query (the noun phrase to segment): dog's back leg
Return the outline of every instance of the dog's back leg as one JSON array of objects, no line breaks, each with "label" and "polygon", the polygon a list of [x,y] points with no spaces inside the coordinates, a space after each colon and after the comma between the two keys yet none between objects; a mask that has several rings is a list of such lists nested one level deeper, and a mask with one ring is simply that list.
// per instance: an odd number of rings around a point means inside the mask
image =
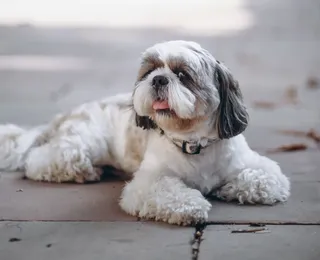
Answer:
[{"label": "dog's back leg", "polygon": [[108,145],[106,135],[109,132],[105,128],[105,123],[88,117],[84,119],[78,116],[73,115],[67,119],[57,127],[55,132],[48,142],[38,147],[33,148],[30,152],[26,160],[26,177],[33,180],[53,182],[77,182],[79,183],[95,181],[99,181],[102,173],[102,169],[95,167],[103,158],[105,162],[110,157],[108,153]]},{"label": "dog's back leg", "polygon": [[47,126],[40,126],[28,129],[24,128],[11,124],[4,125],[0,125],[0,169],[2,170],[9,171],[24,170],[25,166],[25,160],[29,152],[32,148],[36,146],[44,140],[44,131]]},{"label": "dog's back leg", "polygon": [[76,182],[81,183],[93,181],[99,181],[102,173],[101,169],[93,166],[91,158],[84,146],[77,144],[77,137],[73,136],[68,136],[68,142],[61,140],[53,140],[50,142],[39,147],[32,149],[26,161],[26,176],[27,178],[39,181],[58,182]]}]

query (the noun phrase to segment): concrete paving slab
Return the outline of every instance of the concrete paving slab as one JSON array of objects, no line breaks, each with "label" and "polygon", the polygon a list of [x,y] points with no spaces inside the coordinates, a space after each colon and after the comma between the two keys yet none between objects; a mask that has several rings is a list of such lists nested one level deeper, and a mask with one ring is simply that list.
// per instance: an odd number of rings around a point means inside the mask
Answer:
[{"label": "concrete paving slab", "polygon": [[21,179],[21,174],[17,173],[2,173],[0,180],[0,219],[11,220],[40,220],[75,221],[79,220],[96,221],[136,221],[136,218],[130,217],[121,210],[118,205],[118,199],[120,195],[123,184],[123,182],[112,180],[100,183],[84,185],[70,184],[55,184],[35,182]]},{"label": "concrete paving slab", "polygon": [[[266,155],[270,157],[274,156],[274,154],[270,152],[284,145],[303,144],[307,146],[307,153],[312,153],[317,154],[314,152],[320,151],[320,146],[315,143],[314,140],[304,137],[300,136],[296,136],[293,134],[285,134],[280,131],[300,131],[306,133],[312,129],[316,129],[316,127],[312,127],[309,123],[309,126],[305,125],[303,128],[299,126],[297,127],[282,127],[276,124],[269,124],[268,128],[256,125],[249,125],[244,134],[249,145],[252,149],[262,154]],[[316,132],[320,134],[320,130]],[[281,153],[276,153],[277,156]]]},{"label": "concrete paving slab", "polygon": [[232,222],[236,223],[261,222],[283,222],[320,223],[320,176],[319,172],[320,166],[320,152],[303,151],[301,152],[284,153],[272,154],[270,157],[280,163],[283,170],[291,180],[292,184],[292,194],[288,201],[288,202],[275,205],[275,206],[243,205],[239,205],[235,203],[229,203],[218,201],[212,201],[213,207],[209,215],[210,221],[217,222]]},{"label": "concrete paving slab", "polygon": [[[83,102],[132,89],[139,63],[139,55],[143,50],[156,42],[172,39],[185,39],[199,42],[230,68],[240,83],[247,104],[251,106],[250,113],[251,117],[250,126],[246,133],[250,146],[261,152],[298,141],[295,137],[281,136],[271,131],[279,129],[307,130],[320,125],[319,88],[310,90],[305,82],[311,77],[318,78],[320,62],[319,41],[319,10],[317,1],[286,0],[282,1],[270,0],[260,4],[253,0],[247,0],[245,10],[252,16],[252,23],[248,28],[237,31],[220,32],[212,34],[195,34],[186,30],[151,28],[119,28],[103,27],[79,28],[11,25],[0,26],[0,123],[10,122],[31,125],[45,122],[58,111],[65,110]],[[110,183],[95,184],[91,186],[53,185],[16,180],[5,177],[0,182],[0,207],[4,206],[6,210],[0,209],[0,214],[17,219],[24,217],[31,219],[82,219],[86,220],[115,219],[119,218],[108,207],[117,210],[115,201],[120,191],[121,183],[116,189],[114,197],[105,196],[104,190],[110,190]],[[319,192],[317,155],[314,144],[308,142],[312,150],[304,153],[270,155],[280,162],[285,171],[293,178],[293,195],[288,203],[274,207],[239,207],[234,205],[215,202],[211,220],[223,220],[234,219],[236,215],[239,220],[271,220],[318,221],[319,211]],[[259,109],[251,105],[256,101],[264,101],[279,102],[283,97],[287,89],[292,86],[297,89],[298,104],[282,105],[276,109]],[[16,194],[15,189],[24,188],[26,192]],[[64,209],[60,212],[58,204],[62,204]],[[110,206],[101,209],[101,204]],[[78,193],[72,193],[74,189],[79,189]],[[36,203],[43,206],[40,211]],[[52,204],[56,210],[52,212]]]},{"label": "concrete paving slab", "polygon": [[306,150],[307,151],[287,152],[282,152],[271,154],[263,154],[268,156],[272,159],[279,163],[282,168],[283,172],[288,175],[292,182],[297,183],[298,186],[301,183],[320,183],[320,151]]},{"label": "concrete paving slab", "polygon": [[319,183],[311,183],[292,183],[292,194],[288,202],[282,204],[278,204],[274,206],[248,205],[239,205],[235,203],[228,203],[217,201],[212,202],[213,207],[209,214],[209,221],[221,223],[254,223],[258,222],[273,223],[315,223],[320,224],[320,190]]},{"label": "concrete paving slab", "polygon": [[194,229],[190,228],[180,228],[164,225],[140,223],[128,223],[124,222],[112,223],[58,223],[30,222],[26,223],[14,222],[0,222],[0,259],[7,260],[38,260],[42,259],[51,260],[98,260],[105,259],[109,260],[128,259],[147,260],[152,259],[156,260],[171,259],[180,260],[191,259],[191,249],[189,243],[193,236]]},{"label": "concrete paving slab", "polygon": [[[16,72],[0,71],[0,78],[2,82],[0,85],[0,123],[13,123],[31,126],[45,123],[49,121],[55,114],[67,111],[85,102],[132,90],[133,79],[127,79],[130,83],[122,81],[116,82],[116,73],[112,77],[110,70],[110,66],[105,66],[105,75],[100,75],[102,72],[84,70],[79,72],[61,71],[46,72],[40,71],[33,72],[23,71]],[[124,63],[122,67],[130,67],[130,64]],[[133,74],[137,72],[131,69]]]},{"label": "concrete paving slab", "polygon": [[233,259],[242,260],[268,260],[272,259],[291,260],[300,260],[304,259],[313,260],[318,260],[320,257],[319,240],[320,242],[320,226],[267,226],[270,232],[271,233],[261,233],[239,234],[231,233],[231,230],[248,229],[248,226],[236,226],[210,226],[206,228],[203,236],[204,240],[201,244],[199,260],[217,259],[222,260],[229,260]]},{"label": "concrete paving slab", "polygon": [[[17,173],[2,173],[0,181],[0,197],[5,199],[0,200],[0,218],[8,220],[57,220],[118,221],[129,220],[134,222],[137,218],[132,218],[123,213],[119,207],[117,202],[123,185],[122,181],[112,179],[102,183],[86,185],[68,184],[57,184],[39,183],[21,179],[21,174]],[[281,153],[272,155],[272,158],[279,162],[292,181],[292,195],[288,202],[274,206],[256,206],[238,205],[235,203],[227,203],[219,201],[213,201],[213,208],[209,215],[209,220],[215,222],[283,222],[320,223],[320,196],[319,153],[309,152],[298,152],[294,153]]]}]

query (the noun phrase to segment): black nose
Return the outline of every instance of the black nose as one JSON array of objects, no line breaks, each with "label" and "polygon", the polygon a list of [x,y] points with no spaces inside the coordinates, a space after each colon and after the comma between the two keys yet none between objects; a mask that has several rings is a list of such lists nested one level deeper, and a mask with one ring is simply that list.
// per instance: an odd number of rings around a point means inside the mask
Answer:
[{"label": "black nose", "polygon": [[167,78],[166,77],[161,75],[158,75],[154,77],[152,81],[152,85],[156,87],[166,86],[169,82]]}]

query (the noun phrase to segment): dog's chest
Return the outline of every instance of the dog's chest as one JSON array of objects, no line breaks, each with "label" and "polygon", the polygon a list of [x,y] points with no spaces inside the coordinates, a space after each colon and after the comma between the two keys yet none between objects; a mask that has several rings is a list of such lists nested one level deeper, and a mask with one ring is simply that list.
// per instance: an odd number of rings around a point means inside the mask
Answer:
[{"label": "dog's chest", "polygon": [[176,160],[175,167],[174,165],[175,170],[189,187],[198,189],[204,194],[210,193],[214,189],[221,185],[222,179],[220,174],[221,164],[221,158],[215,154],[214,149],[208,149],[205,153],[197,155],[180,155],[180,160]]},{"label": "dog's chest", "polygon": [[185,177],[185,181],[189,187],[195,188],[199,190],[204,194],[208,194],[214,189],[219,186],[222,180],[219,174],[219,162],[215,160],[214,156],[205,156],[202,158],[187,159],[190,165],[191,165],[190,169],[192,169]]}]

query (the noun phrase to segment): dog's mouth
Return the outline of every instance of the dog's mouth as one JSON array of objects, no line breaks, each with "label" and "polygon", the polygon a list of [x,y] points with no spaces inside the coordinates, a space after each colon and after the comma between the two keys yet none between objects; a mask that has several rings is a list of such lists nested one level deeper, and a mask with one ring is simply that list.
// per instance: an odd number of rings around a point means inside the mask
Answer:
[{"label": "dog's mouth", "polygon": [[176,115],[174,111],[174,110],[171,109],[167,100],[157,100],[153,102],[152,107],[154,111],[158,114],[163,115],[172,115],[172,116]]}]

